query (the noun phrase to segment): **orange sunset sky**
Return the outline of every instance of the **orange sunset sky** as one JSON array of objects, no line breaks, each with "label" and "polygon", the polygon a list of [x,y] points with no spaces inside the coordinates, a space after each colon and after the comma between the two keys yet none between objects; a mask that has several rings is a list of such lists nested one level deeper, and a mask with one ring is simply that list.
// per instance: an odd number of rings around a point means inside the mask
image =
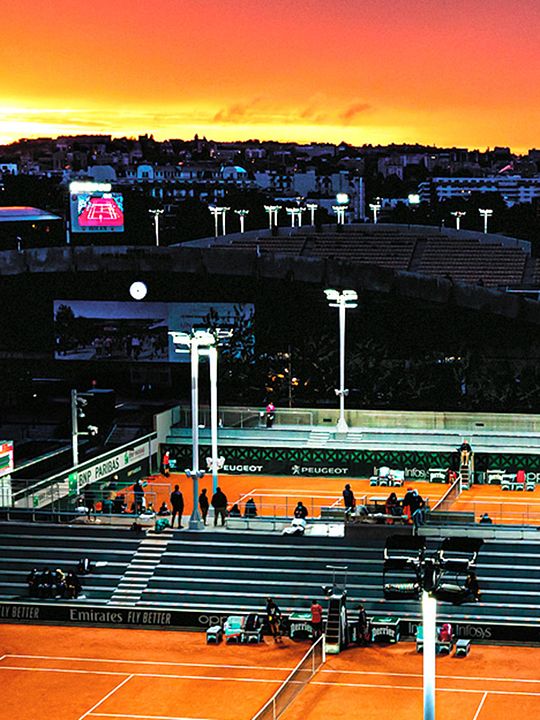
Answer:
[{"label": "orange sunset sky", "polygon": [[540,2],[534,0],[309,0],[136,0],[2,0],[0,7],[2,38],[0,45],[0,143],[23,137],[102,132],[131,136],[151,131],[158,139],[204,135],[218,140],[261,139],[363,143],[415,142],[476,147],[510,145],[516,152],[540,146]]}]

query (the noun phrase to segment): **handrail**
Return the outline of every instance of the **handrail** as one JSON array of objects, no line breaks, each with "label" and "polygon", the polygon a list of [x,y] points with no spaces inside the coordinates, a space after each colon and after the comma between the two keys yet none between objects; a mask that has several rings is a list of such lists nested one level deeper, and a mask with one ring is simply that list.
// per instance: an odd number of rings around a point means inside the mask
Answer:
[{"label": "handrail", "polygon": [[79,472],[100,462],[105,460],[111,456],[120,453],[144,442],[150,442],[158,436],[155,431],[146,435],[136,439],[116,448],[111,449],[102,454],[84,462],[76,466],[72,466],[48,478],[39,481],[33,485],[28,486],[22,490],[16,491],[13,495],[13,500],[19,499],[25,496],[31,492],[34,493],[39,490],[44,489],[58,482],[65,481],[73,471]]}]

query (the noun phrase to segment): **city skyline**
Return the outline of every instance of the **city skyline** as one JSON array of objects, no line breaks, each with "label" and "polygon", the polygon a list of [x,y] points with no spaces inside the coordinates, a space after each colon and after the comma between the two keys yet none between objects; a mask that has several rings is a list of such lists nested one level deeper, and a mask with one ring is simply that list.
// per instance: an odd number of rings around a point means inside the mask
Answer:
[{"label": "city skyline", "polygon": [[10,0],[3,13],[4,40],[0,56],[0,144],[26,137],[104,133],[133,136],[150,132],[157,138],[207,136],[219,141],[257,139],[264,140],[363,144],[414,143],[475,148],[504,145],[519,153],[538,145],[536,128],[540,125],[540,96],[537,83],[540,65],[535,42],[540,25],[540,8],[530,0],[516,4],[506,0],[494,0],[487,11],[470,0],[458,0],[450,5],[423,0],[371,0],[358,7],[345,0],[330,4],[317,0],[307,0],[292,7],[281,0],[266,4],[259,0],[237,3],[234,11],[222,0],[208,2],[161,0],[153,4],[120,0],[115,3],[56,0],[53,13],[36,0],[24,2],[25,16],[33,20],[21,27],[21,6]]}]

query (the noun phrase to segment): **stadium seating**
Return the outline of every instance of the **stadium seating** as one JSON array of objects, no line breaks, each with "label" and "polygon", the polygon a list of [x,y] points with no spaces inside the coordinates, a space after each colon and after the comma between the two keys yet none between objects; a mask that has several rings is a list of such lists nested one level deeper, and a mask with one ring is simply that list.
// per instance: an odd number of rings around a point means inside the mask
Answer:
[{"label": "stadium seating", "polygon": [[142,539],[132,537],[127,527],[99,527],[92,525],[56,525],[25,523],[0,523],[0,600],[19,599],[27,595],[26,578],[34,566],[40,570],[46,567],[53,569],[76,570],[78,559],[88,556],[94,568],[90,575],[81,578],[83,586],[81,602],[106,602],[111,596]]},{"label": "stadium seating", "polygon": [[[290,235],[237,237],[227,244],[218,243],[220,247],[234,249],[253,249],[259,254],[270,252],[299,256],[339,259],[364,264],[371,264],[396,270],[415,272],[449,278],[457,282],[504,288],[508,285],[521,285],[525,278],[528,255],[520,248],[493,243],[484,243],[475,238],[453,238],[442,233],[432,234],[401,228],[386,227],[382,225],[377,228],[359,226],[347,227],[345,232],[295,233]],[[535,278],[540,277],[538,265],[531,271]]]},{"label": "stadium seating", "polygon": [[[332,572],[328,565],[347,565],[347,585],[350,607],[361,601],[369,614],[389,614],[407,618],[417,618],[421,610],[417,601],[384,600],[382,585],[383,550],[384,540],[372,540],[355,546],[347,538],[309,537],[290,538],[277,535],[241,532],[192,532],[172,533],[153,574],[136,602],[137,607],[181,608],[220,613],[225,611],[241,614],[262,609],[268,596],[273,596],[284,611],[308,609],[312,598],[322,598],[322,586],[332,583]],[[74,567],[81,556],[88,556],[94,564],[99,561],[108,563],[84,578],[83,593],[89,603],[107,603],[141,542],[125,529],[90,526],[62,526],[0,523],[0,600],[19,598],[26,595],[26,577],[32,567]],[[444,604],[441,615],[452,621],[477,618],[487,622],[540,624],[540,601],[537,590],[540,579],[540,542],[523,540],[517,545],[510,531],[508,539],[489,540],[480,551],[478,573],[482,594],[481,603],[459,607]],[[434,548],[436,542],[428,539],[428,547]]]}]

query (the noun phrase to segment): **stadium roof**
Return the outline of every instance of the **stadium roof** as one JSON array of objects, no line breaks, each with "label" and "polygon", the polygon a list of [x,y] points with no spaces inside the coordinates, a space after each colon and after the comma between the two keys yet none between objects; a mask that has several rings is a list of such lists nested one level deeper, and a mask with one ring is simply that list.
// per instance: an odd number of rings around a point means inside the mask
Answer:
[{"label": "stadium roof", "polygon": [[0,222],[30,222],[43,221],[60,220],[61,217],[37,208],[26,206],[5,206],[0,208]]}]

